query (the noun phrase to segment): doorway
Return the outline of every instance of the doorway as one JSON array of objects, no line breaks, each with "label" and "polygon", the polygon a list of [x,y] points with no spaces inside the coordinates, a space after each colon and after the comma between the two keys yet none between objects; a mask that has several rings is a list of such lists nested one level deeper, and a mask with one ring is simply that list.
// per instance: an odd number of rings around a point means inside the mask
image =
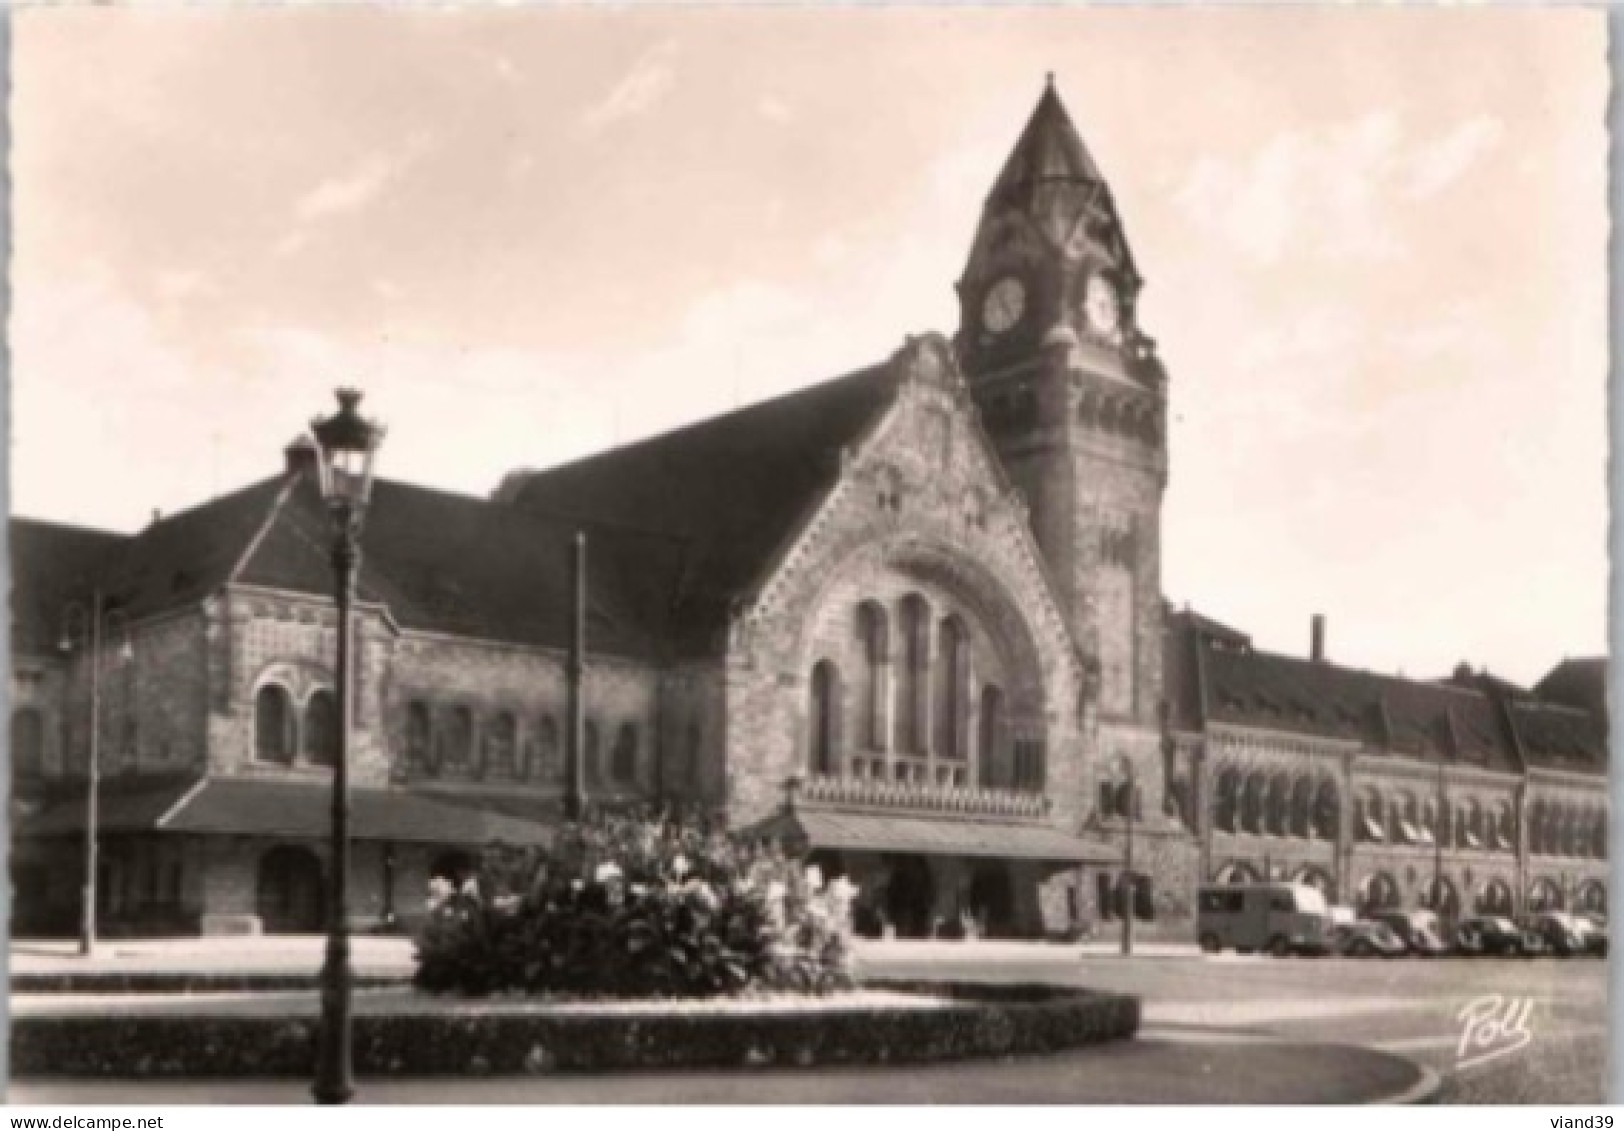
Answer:
[{"label": "doorway", "polygon": [[264,931],[268,933],[317,933],[322,929],[324,883],[320,861],[309,849],[291,846],[278,846],[267,851],[261,858],[258,869],[256,908]]}]

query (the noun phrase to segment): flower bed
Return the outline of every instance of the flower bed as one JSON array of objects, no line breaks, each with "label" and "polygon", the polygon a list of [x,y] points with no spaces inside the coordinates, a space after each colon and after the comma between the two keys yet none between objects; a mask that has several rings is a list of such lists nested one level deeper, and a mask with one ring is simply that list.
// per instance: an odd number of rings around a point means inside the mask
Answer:
[{"label": "flower bed", "polygon": [[601,998],[677,998],[723,996],[766,990],[824,993],[850,986],[850,906],[857,889],[842,877],[827,883],[817,868],[805,868],[769,846],[740,843],[721,831],[669,820],[600,814],[588,823],[565,826],[548,848],[488,850],[478,873],[456,886],[442,878],[431,890],[426,921],[418,937],[417,986],[431,992],[477,996],[513,991]]},{"label": "flower bed", "polygon": [[[354,1063],[359,1076],[511,1075],[686,1068],[810,1067],[815,1065],[910,1063],[1048,1053],[1132,1036],[1139,1024],[1139,1001],[1133,997],[1041,985],[879,983],[863,992],[790,1002],[756,999],[658,1003],[646,1009],[623,1003],[557,1005],[496,997],[479,1003],[422,1000],[403,1010],[362,1006],[354,1021]],[[311,1001],[302,1012],[214,1015],[201,1002],[183,1012],[18,1016],[12,1021],[11,1070],[18,1076],[307,1076],[313,1068],[318,1024]]]}]

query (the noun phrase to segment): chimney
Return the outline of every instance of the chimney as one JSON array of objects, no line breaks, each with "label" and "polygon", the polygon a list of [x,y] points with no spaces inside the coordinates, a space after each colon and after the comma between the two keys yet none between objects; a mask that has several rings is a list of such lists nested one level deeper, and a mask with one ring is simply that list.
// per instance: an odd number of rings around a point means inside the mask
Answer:
[{"label": "chimney", "polygon": [[1311,641],[1310,658],[1312,662],[1321,663],[1325,662],[1325,637],[1326,619],[1324,614],[1316,613],[1311,617]]},{"label": "chimney", "polygon": [[291,476],[315,469],[318,455],[314,442],[307,434],[300,434],[293,439],[284,450],[286,474]]}]

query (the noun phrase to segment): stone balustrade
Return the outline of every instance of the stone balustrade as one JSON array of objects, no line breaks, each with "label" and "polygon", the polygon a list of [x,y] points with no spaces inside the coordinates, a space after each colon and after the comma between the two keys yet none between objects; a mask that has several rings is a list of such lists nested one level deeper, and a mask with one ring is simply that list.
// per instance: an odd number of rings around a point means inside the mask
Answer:
[{"label": "stone balustrade", "polygon": [[973,786],[938,785],[920,781],[903,782],[813,775],[801,784],[797,798],[803,802],[1013,819],[1044,820],[1049,814],[1053,804],[1046,795]]}]

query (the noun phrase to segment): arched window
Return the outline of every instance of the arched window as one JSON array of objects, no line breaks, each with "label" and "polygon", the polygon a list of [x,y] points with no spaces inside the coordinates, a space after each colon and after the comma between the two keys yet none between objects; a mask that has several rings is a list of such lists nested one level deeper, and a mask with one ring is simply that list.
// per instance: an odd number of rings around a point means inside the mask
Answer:
[{"label": "arched window", "polygon": [[469,708],[457,705],[446,712],[439,734],[440,746],[438,761],[440,771],[456,774],[465,774],[471,770],[473,729],[472,714]]},{"label": "arched window", "polygon": [[427,771],[432,769],[432,721],[430,709],[426,703],[412,700],[407,706],[405,733],[407,763],[410,768]]},{"label": "arched window", "polygon": [[1576,910],[1605,917],[1607,913],[1607,899],[1606,886],[1601,881],[1591,880],[1581,885],[1576,894],[1575,904]]},{"label": "arched window", "polygon": [[1533,883],[1529,889],[1528,910],[1532,913],[1562,910],[1564,903],[1561,889],[1551,878],[1540,878]]},{"label": "arched window", "polygon": [[1457,834],[1458,846],[1473,849],[1484,848],[1484,812],[1481,804],[1476,798],[1469,798],[1457,809]]},{"label": "arched window", "polygon": [[1491,843],[1495,849],[1506,851],[1514,850],[1516,845],[1516,829],[1514,808],[1510,800],[1502,800],[1497,804],[1491,828]]},{"label": "arched window", "polygon": [[483,731],[483,771],[489,777],[511,778],[520,776],[516,758],[517,748],[517,723],[513,714],[503,711],[491,717]]},{"label": "arched window", "polygon": [[1421,843],[1419,824],[1419,806],[1417,798],[1412,794],[1405,792],[1395,799],[1390,826],[1395,825],[1399,842],[1406,844],[1416,844]]},{"label": "arched window", "polygon": [[938,634],[938,648],[935,660],[936,680],[934,699],[935,726],[934,743],[936,752],[942,757],[958,759],[968,756],[967,728],[968,720],[969,647],[967,634],[962,622],[956,617],[948,617],[941,622]]},{"label": "arched window", "polygon": [[1267,785],[1266,779],[1261,771],[1255,771],[1247,777],[1241,799],[1240,824],[1244,832],[1257,834],[1263,832]]},{"label": "arched window", "polygon": [[813,772],[822,775],[837,774],[837,729],[838,674],[834,664],[826,659],[814,665],[811,682],[809,762]]},{"label": "arched window", "polygon": [[558,724],[554,717],[548,713],[537,718],[528,775],[533,780],[555,780],[562,776],[563,765]]},{"label": "arched window", "polygon": [[978,728],[978,746],[979,768],[977,780],[985,784],[1000,785],[997,768],[999,764],[1002,726],[1003,700],[1001,689],[989,683],[982,690]]},{"label": "arched window", "polygon": [[1295,837],[1306,838],[1310,835],[1312,822],[1313,782],[1305,775],[1297,778],[1292,786],[1290,807],[1289,834]]},{"label": "arched window", "polygon": [[1511,914],[1513,901],[1511,888],[1504,880],[1494,879],[1486,884],[1477,897],[1477,911],[1482,914]]},{"label": "arched window", "polygon": [[1237,822],[1240,804],[1241,781],[1238,770],[1231,767],[1225,769],[1218,775],[1215,786],[1213,804],[1213,816],[1214,824],[1219,830],[1232,833],[1237,831]]},{"label": "arched window", "polygon": [[619,729],[614,746],[611,752],[611,775],[617,784],[632,784],[636,782],[638,766],[638,730],[634,723],[624,723]]},{"label": "arched window", "polygon": [[1315,796],[1313,818],[1313,833],[1315,838],[1323,840],[1335,840],[1339,834],[1340,816],[1340,809],[1336,787],[1329,778],[1323,778],[1319,781]]},{"label": "arched window", "polygon": [[589,785],[599,787],[602,783],[602,768],[600,764],[600,737],[598,724],[593,718],[584,721],[581,757],[584,764],[583,775]]},{"label": "arched window", "polygon": [[1391,876],[1384,872],[1377,872],[1367,878],[1361,888],[1361,903],[1364,910],[1377,910],[1399,906],[1400,900],[1399,888]]},{"label": "arched window", "polygon": [[255,699],[255,755],[257,760],[284,765],[291,765],[294,759],[295,745],[295,719],[291,696],[285,688],[276,684],[268,684],[260,688]]},{"label": "arched window", "polygon": [[1219,884],[1240,884],[1259,883],[1262,878],[1260,870],[1249,862],[1243,861],[1231,861],[1219,869],[1215,877],[1215,882]]},{"label": "arched window", "polygon": [[44,735],[43,716],[37,708],[25,707],[14,711],[11,718],[10,741],[13,776],[23,778],[38,777],[43,771],[43,743]]},{"label": "arched window", "polygon": [[1387,838],[1384,801],[1379,792],[1373,789],[1359,799],[1359,816],[1358,833],[1361,840],[1372,842],[1384,842]]},{"label": "arched window", "polygon": [[858,629],[865,667],[861,689],[861,716],[864,742],[868,749],[882,751],[889,748],[887,700],[889,690],[888,681],[891,659],[889,619],[884,608],[874,601],[865,601],[858,608]]},{"label": "arched window", "polygon": [[916,593],[903,598],[901,609],[902,651],[896,716],[899,724],[899,748],[905,754],[924,754],[927,740],[929,683],[928,679],[930,614],[925,600]]},{"label": "arched window", "polygon": [[1271,778],[1266,796],[1265,815],[1266,830],[1270,835],[1284,836],[1288,830],[1290,801],[1290,782],[1287,775],[1282,772],[1276,774]]},{"label": "arched window", "polygon": [[336,764],[339,744],[337,704],[333,692],[324,688],[315,691],[306,704],[304,728],[304,750],[306,758],[314,764],[330,767]]},{"label": "arched window", "polygon": [[1548,829],[1548,815],[1546,805],[1542,799],[1536,799],[1529,808],[1529,853],[1544,855],[1547,851]]}]

